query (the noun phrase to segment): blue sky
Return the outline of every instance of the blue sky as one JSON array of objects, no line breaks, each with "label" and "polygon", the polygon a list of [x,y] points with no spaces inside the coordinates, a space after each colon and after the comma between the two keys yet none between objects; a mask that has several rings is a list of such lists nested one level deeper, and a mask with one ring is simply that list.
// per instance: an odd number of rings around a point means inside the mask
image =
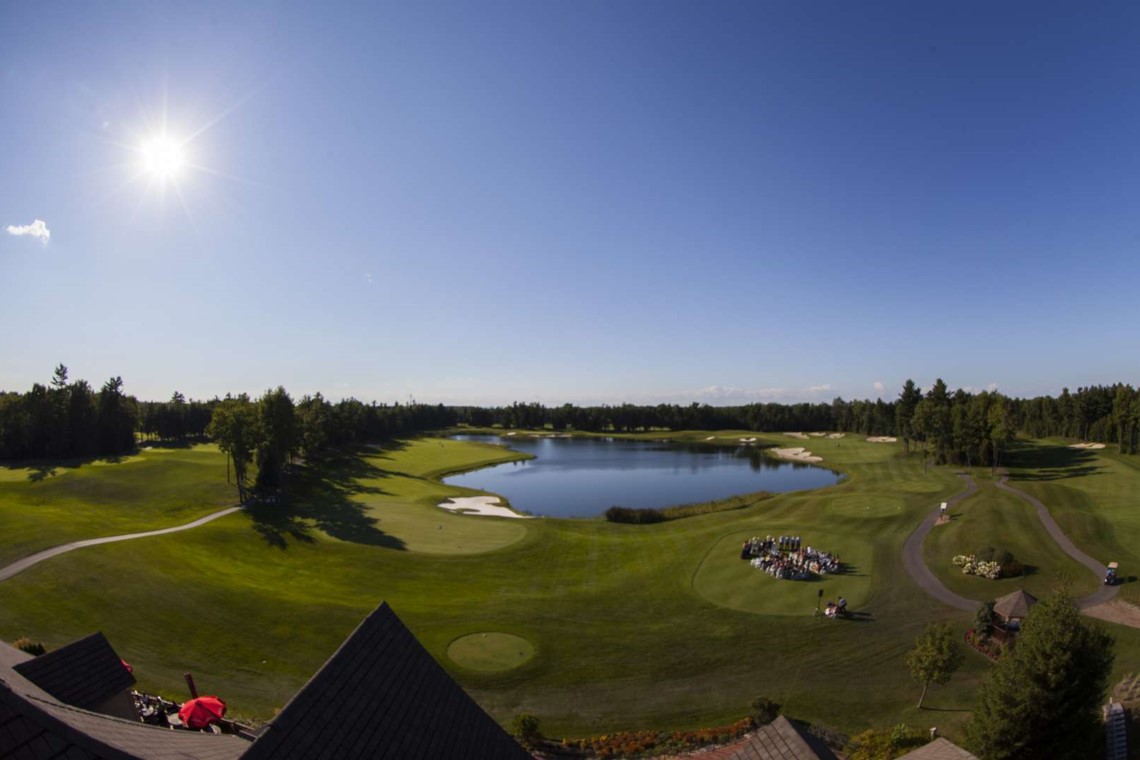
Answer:
[{"label": "blue sky", "polygon": [[[453,403],[746,402],[895,397],[905,378],[1028,396],[1095,383],[1140,382],[1136,303],[1140,238],[1140,5],[956,4],[571,2],[349,4],[275,3],[11,3],[0,4],[2,111],[0,141],[0,389],[24,390],[62,362],[95,385],[115,374],[140,398],[202,397],[285,385],[293,394]],[[139,150],[164,126],[182,145],[186,165],[164,180],[144,171]]]}]

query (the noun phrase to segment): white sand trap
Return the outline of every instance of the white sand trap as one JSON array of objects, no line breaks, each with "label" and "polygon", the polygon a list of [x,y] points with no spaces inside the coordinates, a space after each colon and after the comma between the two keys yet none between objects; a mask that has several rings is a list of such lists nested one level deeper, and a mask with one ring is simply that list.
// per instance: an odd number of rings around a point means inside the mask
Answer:
[{"label": "white sand trap", "polygon": [[839,439],[845,437],[845,433],[832,433],[827,435],[827,438],[832,439]]},{"label": "white sand trap", "polygon": [[807,439],[808,436],[801,432],[789,432],[784,435],[791,437],[799,439]]},{"label": "white sand trap", "polygon": [[758,438],[754,437],[750,437],[748,438],[739,438],[739,442],[747,444],[756,442]]},{"label": "white sand trap", "polygon": [[888,436],[876,436],[866,438],[867,442],[876,443],[893,443],[897,442],[897,438]]},{"label": "white sand trap", "polygon": [[505,434],[508,437],[514,436],[518,434],[514,431],[512,431]]},{"label": "white sand trap", "polygon": [[1106,448],[1104,443],[1079,443],[1068,446],[1068,448],[1073,449],[1085,450],[1094,449],[1098,450]]},{"label": "white sand trap", "polygon": [[808,434],[811,437],[820,438],[825,436],[825,433],[821,432],[812,432]]},{"label": "white sand trap", "polygon": [[708,441],[715,440],[716,436],[709,436],[704,440]]},{"label": "white sand trap", "polygon": [[773,455],[783,459],[794,461],[814,463],[823,461],[822,457],[814,455],[809,451],[801,447],[794,448],[776,448],[768,449]]},{"label": "white sand trap", "polygon": [[500,504],[498,497],[490,496],[477,496],[473,497],[456,497],[436,506],[456,513],[514,518],[529,519],[529,516],[519,514]]}]

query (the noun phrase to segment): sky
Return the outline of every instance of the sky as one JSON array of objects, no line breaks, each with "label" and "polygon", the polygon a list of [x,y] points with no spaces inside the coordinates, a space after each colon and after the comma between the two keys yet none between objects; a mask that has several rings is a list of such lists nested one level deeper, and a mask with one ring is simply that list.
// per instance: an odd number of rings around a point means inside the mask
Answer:
[{"label": "sky", "polygon": [[1140,258],[1140,5],[1133,3],[630,2],[328,3],[0,3],[0,389],[25,391],[62,363],[96,386],[115,375],[140,399],[199,398],[271,388],[390,403],[738,403],[896,397],[905,379],[1028,397],[1091,384],[1140,383]]}]

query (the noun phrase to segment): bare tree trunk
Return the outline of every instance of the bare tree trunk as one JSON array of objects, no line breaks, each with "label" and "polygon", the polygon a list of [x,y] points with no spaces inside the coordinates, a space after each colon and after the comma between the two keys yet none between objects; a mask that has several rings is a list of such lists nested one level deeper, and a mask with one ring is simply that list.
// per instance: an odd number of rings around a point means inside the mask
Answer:
[{"label": "bare tree trunk", "polygon": [[923,686],[922,694],[921,695],[917,707],[922,710],[923,703],[928,686],[928,681]]}]

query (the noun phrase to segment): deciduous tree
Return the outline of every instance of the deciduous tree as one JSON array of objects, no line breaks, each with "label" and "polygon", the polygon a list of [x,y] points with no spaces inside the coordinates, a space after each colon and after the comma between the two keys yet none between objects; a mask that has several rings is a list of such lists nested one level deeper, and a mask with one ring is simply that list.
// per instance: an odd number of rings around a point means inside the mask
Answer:
[{"label": "deciduous tree", "polygon": [[963,657],[962,649],[957,641],[950,624],[929,624],[922,635],[916,639],[915,648],[907,655],[907,661],[912,677],[923,685],[922,693],[917,706],[921,708],[930,683],[945,684],[961,664]]}]

